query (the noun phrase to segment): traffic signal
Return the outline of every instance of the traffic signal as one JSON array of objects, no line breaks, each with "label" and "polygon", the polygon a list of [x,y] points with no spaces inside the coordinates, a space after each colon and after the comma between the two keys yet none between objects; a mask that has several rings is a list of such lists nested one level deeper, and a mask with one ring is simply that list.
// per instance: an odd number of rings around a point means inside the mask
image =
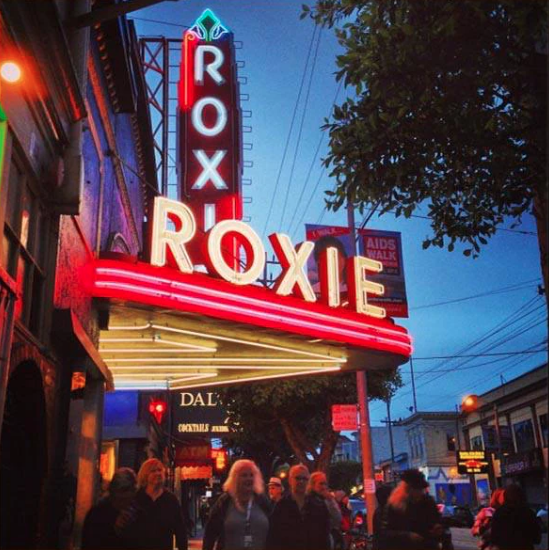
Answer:
[{"label": "traffic signal", "polygon": [[159,399],[151,400],[149,407],[149,413],[155,418],[156,422],[160,425],[167,410],[167,403],[164,401]]}]

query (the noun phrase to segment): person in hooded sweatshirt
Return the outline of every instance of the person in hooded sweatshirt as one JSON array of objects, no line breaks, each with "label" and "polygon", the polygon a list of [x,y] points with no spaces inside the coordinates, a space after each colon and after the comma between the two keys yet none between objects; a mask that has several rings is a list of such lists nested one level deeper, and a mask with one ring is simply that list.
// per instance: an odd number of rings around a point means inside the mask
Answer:
[{"label": "person in hooded sweatshirt", "polygon": [[503,504],[494,513],[491,525],[491,544],[501,550],[533,550],[535,545],[541,541],[541,530],[535,514],[527,505],[524,493],[521,487],[515,483],[506,487],[504,491]]}]

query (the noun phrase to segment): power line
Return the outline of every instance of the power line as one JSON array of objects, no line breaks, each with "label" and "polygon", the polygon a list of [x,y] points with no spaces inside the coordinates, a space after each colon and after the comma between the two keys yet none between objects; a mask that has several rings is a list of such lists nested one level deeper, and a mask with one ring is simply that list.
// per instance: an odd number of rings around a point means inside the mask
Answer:
[{"label": "power line", "polygon": [[538,351],[527,351],[521,350],[523,351],[504,352],[496,353],[487,353],[473,354],[457,355],[441,356],[419,357],[414,357],[414,361],[426,360],[445,359],[451,359],[469,357],[475,358],[480,357],[493,357],[500,356],[519,355],[527,353],[538,353]]},{"label": "power line", "polygon": [[306,93],[304,103],[295,149],[287,185],[283,207],[280,218],[279,229],[281,229],[287,206],[289,194],[291,186],[298,154],[300,144],[309,100],[316,63],[322,34],[322,28],[320,28],[315,49]]},{"label": "power line", "polygon": [[272,191],[271,200],[262,233],[262,235],[265,235],[272,213],[274,205],[274,197],[279,184],[289,146],[290,140],[294,125],[298,108],[306,77],[312,50],[317,30],[317,26],[315,24],[309,47],[306,62],[303,72],[301,81],[292,116],[290,127],[285,144],[284,149],[275,184]]},{"label": "power line", "polygon": [[[324,169],[322,169],[320,174],[314,187],[308,199],[305,203],[307,206],[310,205],[320,185],[322,179],[324,175]],[[312,162],[306,179],[306,183],[303,190],[304,191],[313,167],[320,148],[320,146],[325,134],[323,133],[320,140]],[[307,212],[307,208],[304,208],[301,216],[297,222],[294,229],[292,231],[292,235],[297,230],[302,223]],[[340,81],[330,108],[330,112],[336,102],[342,87],[342,81]],[[301,200],[303,193],[303,191],[300,200],[296,203],[296,208],[294,215],[296,214],[298,208],[301,203]],[[324,206],[324,211],[326,208]]]},{"label": "power line", "polygon": [[516,291],[533,286],[532,283],[539,283],[540,279],[536,277],[536,279],[531,280],[501,288],[488,291],[478,294],[455,299],[451,300],[418,306],[409,309],[415,311],[428,308],[457,303],[482,297],[495,295],[503,293]]},{"label": "power line", "polygon": [[133,20],[147,22],[165,25],[168,26],[173,26],[186,29],[189,29],[190,27],[186,25],[176,24],[176,23],[164,21],[145,18],[139,17],[130,17],[132,18],[128,18],[128,20]]},{"label": "power line", "polygon": [[[531,308],[540,296],[536,296],[529,300],[483,335],[459,350],[456,355],[462,354],[480,345],[497,334],[512,327],[533,314],[537,313],[540,309],[544,308],[544,303],[539,306],[529,310],[524,313],[524,308]],[[434,375],[427,380],[423,384],[419,384],[416,389],[419,389],[439,379],[447,373],[440,370],[446,365],[442,363],[421,373],[417,378],[422,378],[431,373]],[[497,342],[490,344],[480,351],[482,353],[488,353],[503,342]],[[473,358],[469,358],[454,367],[452,372],[459,372]],[[396,394],[393,399],[401,399],[411,394],[410,390]],[[521,325],[522,334],[542,323],[539,322],[532,326],[525,328]],[[507,356],[502,359],[497,359],[493,362],[512,359],[512,357]],[[513,337],[505,337],[504,342],[510,341]],[[540,344],[537,344],[529,349],[532,349]],[[374,408],[372,412],[376,412]]]},{"label": "power line", "polygon": [[[465,390],[469,393],[472,393],[476,388],[480,387],[490,380],[499,377],[502,373],[507,372],[518,367],[524,367],[524,363],[520,363],[513,362],[511,365],[503,369],[499,368],[497,372],[488,378],[485,375],[479,383],[471,385],[470,379],[464,384],[457,386],[453,395],[461,393]],[[514,358],[510,357],[511,358],[503,358],[496,361],[504,364],[512,362]],[[437,395],[435,400],[428,401],[427,403],[436,403],[443,400],[448,400]],[[545,341],[534,345],[527,349],[525,352],[530,350],[530,349],[546,343],[546,339]],[[546,351],[546,349],[542,350],[539,350],[539,353]],[[492,361],[488,364],[494,363]]]}]

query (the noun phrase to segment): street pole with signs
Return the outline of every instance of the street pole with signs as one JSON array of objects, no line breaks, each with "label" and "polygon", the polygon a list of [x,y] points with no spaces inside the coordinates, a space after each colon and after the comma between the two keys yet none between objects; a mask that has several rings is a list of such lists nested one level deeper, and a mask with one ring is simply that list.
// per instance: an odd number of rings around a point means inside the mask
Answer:
[{"label": "street pole with signs", "polygon": [[[366,374],[364,370],[359,370],[356,374],[358,404],[359,420],[359,431],[362,461],[364,496],[367,513],[367,522],[368,534],[373,535],[373,518],[377,503],[375,493],[375,480],[373,462],[373,455],[371,437]],[[350,199],[347,206],[348,216],[348,223],[355,254],[356,252],[356,237],[354,208]]]}]

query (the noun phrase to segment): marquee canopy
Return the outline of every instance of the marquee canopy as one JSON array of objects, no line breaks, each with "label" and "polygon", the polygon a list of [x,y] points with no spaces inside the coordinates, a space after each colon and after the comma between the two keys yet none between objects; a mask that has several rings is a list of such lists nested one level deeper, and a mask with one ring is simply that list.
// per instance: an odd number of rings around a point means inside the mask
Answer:
[{"label": "marquee canopy", "polygon": [[103,298],[103,307],[108,310],[108,323],[100,333],[100,354],[113,375],[116,389],[179,389],[285,377],[313,375],[365,369],[392,369],[407,361],[411,351],[411,340],[406,330],[388,320],[372,318],[343,308],[333,309],[318,303],[307,303],[290,296],[278,296],[271,291],[257,286],[241,287],[197,273],[186,274],[168,267],[158,267],[143,263],[112,260],[97,260],[90,269],[86,280],[94,297]]}]

